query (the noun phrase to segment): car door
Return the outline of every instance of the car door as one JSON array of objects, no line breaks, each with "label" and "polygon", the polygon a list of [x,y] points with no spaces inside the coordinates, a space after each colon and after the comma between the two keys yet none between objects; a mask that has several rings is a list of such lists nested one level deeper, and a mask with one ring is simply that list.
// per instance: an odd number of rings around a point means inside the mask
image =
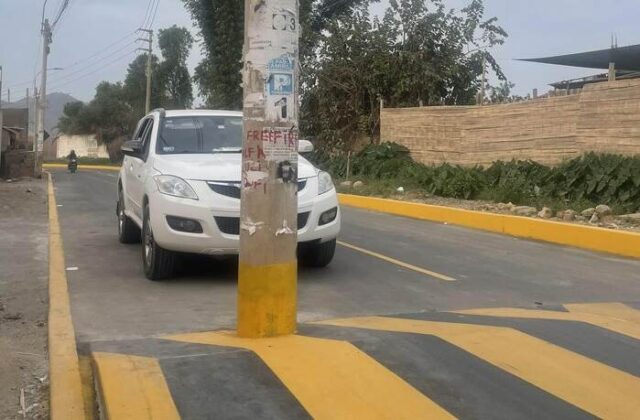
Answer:
[{"label": "car door", "polygon": [[[142,176],[146,159],[148,155],[148,146],[150,139],[153,123],[153,118],[146,118],[139,126],[134,139],[143,142],[143,153],[139,156],[127,156],[124,162],[126,171],[126,189],[128,194],[130,209],[138,219],[142,220],[142,203],[144,191],[143,187]],[[145,154],[145,145],[147,145]]]}]

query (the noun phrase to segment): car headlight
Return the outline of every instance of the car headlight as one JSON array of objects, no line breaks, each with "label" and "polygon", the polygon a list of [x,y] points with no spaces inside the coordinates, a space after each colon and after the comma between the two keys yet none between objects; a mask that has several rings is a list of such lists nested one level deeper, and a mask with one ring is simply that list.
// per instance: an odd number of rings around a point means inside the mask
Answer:
[{"label": "car headlight", "polygon": [[320,195],[325,193],[333,189],[334,187],[334,183],[333,185],[332,179],[329,173],[322,171],[321,170],[318,174],[318,194]]},{"label": "car headlight", "polygon": [[160,193],[177,197],[198,200],[198,196],[190,185],[184,180],[178,177],[169,175],[158,175],[153,177],[153,178],[157,185]]}]

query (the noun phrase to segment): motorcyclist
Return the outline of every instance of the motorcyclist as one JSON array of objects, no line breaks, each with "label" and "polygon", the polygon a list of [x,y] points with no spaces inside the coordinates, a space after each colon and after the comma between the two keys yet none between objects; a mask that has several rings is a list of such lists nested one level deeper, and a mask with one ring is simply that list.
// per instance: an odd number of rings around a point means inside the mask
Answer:
[{"label": "motorcyclist", "polygon": [[75,150],[71,150],[71,151],[67,157],[68,161],[68,168],[71,169],[72,164],[76,163],[77,161],[77,156]]}]

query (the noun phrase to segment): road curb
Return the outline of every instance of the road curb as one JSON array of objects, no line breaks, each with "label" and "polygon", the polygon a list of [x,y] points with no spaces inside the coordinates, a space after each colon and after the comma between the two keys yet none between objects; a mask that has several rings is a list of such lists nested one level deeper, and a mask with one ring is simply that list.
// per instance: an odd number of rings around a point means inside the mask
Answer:
[{"label": "road curb", "polygon": [[49,249],[49,304],[48,327],[49,361],[50,395],[50,419],[59,420],[85,419],[85,404],[74,328],[72,323],[64,256],[62,237],[59,223],[56,202],[51,174],[48,174]]},{"label": "road curb", "polygon": [[[83,164],[78,165],[78,169],[92,170],[102,170],[115,171],[119,171],[121,167],[119,166],[99,165]],[[41,166],[45,169],[57,169],[62,168],[66,169],[68,168],[67,164],[59,163],[45,163]]]},{"label": "road curb", "polygon": [[446,223],[522,238],[531,239],[595,251],[608,253],[627,257],[640,258],[640,234],[632,232],[615,230],[509,215],[488,213],[455,208],[348,194],[338,194],[340,204],[351,207],[375,211],[418,219]]}]

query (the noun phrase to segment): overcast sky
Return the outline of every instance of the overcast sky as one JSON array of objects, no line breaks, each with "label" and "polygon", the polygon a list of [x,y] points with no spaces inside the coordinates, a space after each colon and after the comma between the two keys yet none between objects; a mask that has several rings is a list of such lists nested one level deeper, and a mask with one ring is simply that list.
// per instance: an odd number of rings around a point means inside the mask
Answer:
[{"label": "overcast sky", "polygon": [[[525,94],[535,88],[546,92],[548,83],[593,74],[593,70],[561,67],[513,61],[517,58],[536,57],[606,48],[610,45],[611,33],[616,32],[620,46],[640,43],[640,0],[485,0],[487,16],[495,16],[510,35],[505,45],[493,51],[509,79],[516,84],[516,93]],[[91,100],[95,87],[102,79],[114,82],[123,79],[127,65],[135,55],[135,31],[147,17],[147,24],[152,18],[146,13],[150,0],[71,0],[71,6],[56,28],[49,61],[49,68],[59,67],[65,70],[50,71],[49,92],[64,92],[82,100]],[[39,30],[43,0],[0,0],[0,64],[4,69],[4,88],[1,97],[6,100],[6,89],[11,88],[13,100],[23,98],[26,87],[31,87],[39,56]],[[157,29],[177,24],[197,33],[181,0],[161,0],[152,28]],[[49,0],[45,15],[53,19],[63,0]],[[199,46],[195,46],[188,62],[192,69],[200,60]],[[461,0],[449,0],[450,6],[458,8],[467,1]],[[384,3],[373,8],[380,14]]]}]

